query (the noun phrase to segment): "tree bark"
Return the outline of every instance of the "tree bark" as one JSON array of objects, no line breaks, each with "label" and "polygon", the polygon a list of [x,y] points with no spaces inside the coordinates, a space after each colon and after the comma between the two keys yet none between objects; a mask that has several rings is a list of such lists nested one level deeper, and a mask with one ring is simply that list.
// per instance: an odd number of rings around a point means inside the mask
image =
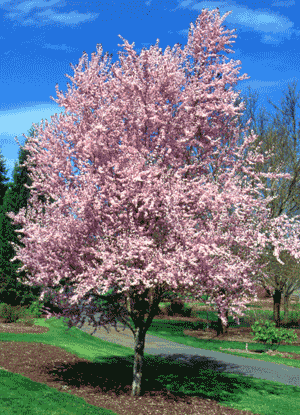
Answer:
[{"label": "tree bark", "polygon": [[218,317],[217,328],[217,336],[219,336],[221,334],[227,333],[228,331],[228,309],[225,314],[226,314],[227,322],[227,324],[225,325],[223,324],[221,319],[219,315]]},{"label": "tree bark", "polygon": [[286,295],[284,296],[283,297],[284,316],[284,320],[286,324],[288,321],[289,305],[289,300],[290,296]]},{"label": "tree bark", "polygon": [[137,327],[134,339],[134,353],[135,351],[134,358],[133,376],[132,391],[132,396],[140,396],[141,392],[142,370],[144,355],[145,335],[145,331],[141,327]]},{"label": "tree bark", "polygon": [[[140,295],[136,295],[131,291],[131,295],[127,294],[128,301],[127,308],[135,327],[129,326],[134,336],[134,359],[133,374],[132,391],[131,396],[141,396],[142,375],[142,371],[144,356],[145,337],[154,317],[158,311],[160,301],[162,297],[163,291],[163,287],[156,287],[155,289],[151,288],[145,290],[144,294]],[[146,314],[147,315],[146,322],[145,319]]]},{"label": "tree bark", "polygon": [[217,336],[220,336],[218,335],[223,334],[223,327],[222,322],[220,317],[218,317],[217,326]]},{"label": "tree bark", "polygon": [[273,316],[276,323],[276,328],[279,328],[280,326],[280,309],[281,293],[282,292],[277,289],[275,289],[275,291],[273,295]]}]

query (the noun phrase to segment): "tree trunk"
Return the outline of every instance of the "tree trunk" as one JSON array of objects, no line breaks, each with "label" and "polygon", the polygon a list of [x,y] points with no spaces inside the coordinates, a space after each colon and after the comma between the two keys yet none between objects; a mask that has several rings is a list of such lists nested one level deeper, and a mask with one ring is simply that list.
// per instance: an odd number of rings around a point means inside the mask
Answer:
[{"label": "tree trunk", "polygon": [[217,336],[220,336],[218,335],[223,334],[223,327],[222,322],[220,317],[218,317],[217,326]]},{"label": "tree trunk", "polygon": [[132,391],[132,396],[140,396],[141,392],[142,370],[143,360],[144,356],[145,334],[144,330],[140,327],[138,327],[135,334],[134,339],[134,353],[135,351],[134,358],[133,376]]},{"label": "tree trunk", "polygon": [[283,297],[284,314],[284,320],[286,324],[288,321],[289,305],[289,295],[288,297],[287,295]]},{"label": "tree trunk", "polygon": [[[221,334],[227,333],[228,331],[228,321],[226,325],[223,325],[222,321],[220,317],[221,316],[218,316],[217,329],[217,336],[219,336]],[[228,310],[225,312],[226,316],[227,320],[228,320]]]},{"label": "tree trunk", "polygon": [[228,332],[228,328],[229,324],[228,319],[228,309],[225,314],[226,314],[227,322],[226,326],[225,324],[224,327],[224,331],[226,335]]},{"label": "tree trunk", "polygon": [[279,328],[280,326],[280,309],[281,293],[282,292],[277,289],[276,288],[273,297],[273,317],[276,323],[276,328]]},{"label": "tree trunk", "polygon": [[[142,374],[142,370],[144,357],[145,335],[159,309],[159,303],[161,300],[163,292],[163,287],[159,287],[148,289],[141,295],[136,295],[133,290],[129,291],[126,295],[126,308],[134,324],[128,324],[134,336],[134,357],[133,374],[132,391],[131,396],[141,396]],[[147,316],[146,321],[144,321],[146,314]]]},{"label": "tree trunk", "polygon": [[209,327],[209,323],[208,310],[207,311],[207,325],[205,329],[204,328],[205,332]]}]

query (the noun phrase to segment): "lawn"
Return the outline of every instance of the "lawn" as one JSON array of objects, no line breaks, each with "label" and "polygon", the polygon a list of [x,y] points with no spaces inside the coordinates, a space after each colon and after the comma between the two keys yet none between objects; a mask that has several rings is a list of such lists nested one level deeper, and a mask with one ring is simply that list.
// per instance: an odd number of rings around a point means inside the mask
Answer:
[{"label": "lawn", "polygon": [[[199,397],[212,402],[216,401],[221,406],[238,410],[248,410],[255,414],[268,415],[282,414],[286,415],[299,414],[300,402],[300,388],[240,375],[212,371],[205,365],[197,363],[192,367],[176,362],[168,362],[156,356],[152,356],[145,353],[145,362],[143,368],[143,389],[150,391],[159,388],[168,390],[175,396]],[[75,327],[66,333],[66,325],[60,320],[53,319],[47,320],[39,318],[35,320],[35,324],[49,327],[49,332],[41,334],[21,334],[1,333],[2,346],[6,341],[21,342],[25,352],[27,342],[41,343],[54,346],[81,358],[86,359],[94,365],[95,372],[102,372],[119,382],[122,386],[132,383],[133,351],[129,348],[106,342],[98,338],[87,334]],[[72,395],[67,388],[65,392],[57,390],[42,383],[34,382],[21,374],[11,373],[5,370],[0,370],[0,387],[1,393],[0,402],[2,414],[49,414],[53,415],[100,414],[114,414],[118,413],[88,403],[82,398]],[[187,345],[200,348],[220,351],[220,347],[240,348],[245,350],[245,344],[236,342],[207,341],[185,336],[182,331],[197,324],[178,321],[155,319],[148,332],[159,337]],[[282,363],[288,366],[299,367],[299,361],[263,355],[258,355],[258,359],[274,362]],[[290,346],[279,346],[277,350],[292,351],[300,354],[300,347]],[[84,383],[92,376],[90,371],[83,379]],[[63,379],[70,381],[67,370]],[[199,316],[206,318],[206,312],[199,312]],[[248,357],[245,353],[240,353],[241,356]],[[212,313],[211,318],[217,318]],[[203,409],[203,414],[208,412]]]}]

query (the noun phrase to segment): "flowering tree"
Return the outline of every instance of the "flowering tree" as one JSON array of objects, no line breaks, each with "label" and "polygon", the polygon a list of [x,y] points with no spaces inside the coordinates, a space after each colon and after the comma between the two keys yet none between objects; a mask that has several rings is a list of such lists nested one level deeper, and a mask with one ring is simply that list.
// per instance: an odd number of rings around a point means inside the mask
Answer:
[{"label": "flowering tree", "polygon": [[[233,68],[235,62],[224,63],[224,57],[216,55],[230,43],[230,31],[224,31],[220,25],[228,13],[222,18],[214,11],[203,10],[184,50],[167,48],[163,56],[157,45],[141,52],[139,57],[126,40],[124,46],[129,56],[120,55],[120,65],[114,64],[109,75],[106,66],[107,56],[99,63],[99,57],[93,54],[91,64],[82,72],[82,59],[72,79],[78,86],[65,97],[57,89],[58,103],[71,113],[52,117],[52,123],[39,128],[40,148],[33,136],[26,146],[33,156],[27,160],[37,166],[30,176],[33,180],[31,202],[26,215],[23,208],[17,215],[7,214],[17,223],[22,223],[24,249],[18,247],[17,256],[32,276],[29,284],[42,285],[42,296],[53,288],[61,287],[54,300],[63,304],[63,313],[54,315],[66,319],[70,329],[83,319],[82,312],[91,318],[94,327],[114,325],[119,321],[132,330],[135,340],[132,396],[140,395],[145,337],[165,290],[191,294],[197,298],[207,293],[217,305],[223,322],[227,322],[225,312],[229,309],[241,316],[250,294],[255,293],[247,274],[268,239],[251,220],[254,209],[262,227],[270,222],[266,205],[272,198],[255,199],[252,194],[259,191],[240,184],[234,176],[235,172],[245,169],[251,175],[251,164],[258,159],[252,152],[242,163],[242,151],[256,137],[251,134],[236,153],[235,142],[240,136],[234,125],[224,123],[227,116],[232,119],[238,109],[232,105],[237,95],[230,89],[224,93],[224,83],[235,83],[238,70]],[[283,238],[276,238],[274,254],[279,261],[280,249],[287,249],[295,258],[299,258],[299,242],[293,233],[298,229],[283,216],[272,221],[273,228],[283,232],[288,228],[294,245]],[[182,166],[186,145],[196,145],[195,132],[200,123],[203,133],[199,141],[202,153],[201,163]],[[242,262],[228,248],[236,242],[250,250],[249,259]],[[208,173],[212,154],[222,171],[217,182],[213,182]],[[220,154],[220,137],[226,128],[233,144]],[[45,205],[43,214],[37,198],[39,191],[56,201]],[[188,70],[197,69],[199,77],[185,77],[184,62]],[[80,174],[73,174],[71,162],[72,156]],[[102,313],[98,323],[92,318],[96,310]],[[173,104],[182,103],[173,118]],[[196,64],[192,68],[187,57],[190,53]],[[233,214],[228,214],[233,205],[237,208]],[[222,72],[222,79],[214,76]],[[110,290],[111,295],[102,297]],[[76,220],[70,210],[77,214]],[[255,176],[259,188],[259,177]]]}]

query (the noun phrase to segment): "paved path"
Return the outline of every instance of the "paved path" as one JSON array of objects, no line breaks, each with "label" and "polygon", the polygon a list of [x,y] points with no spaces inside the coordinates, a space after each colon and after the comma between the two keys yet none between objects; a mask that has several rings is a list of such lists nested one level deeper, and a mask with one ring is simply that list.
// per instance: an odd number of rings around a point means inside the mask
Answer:
[{"label": "paved path", "polygon": [[[280,382],[287,385],[300,386],[300,369],[284,365],[261,361],[251,358],[247,358],[214,351],[191,347],[178,343],[172,342],[146,333],[145,346],[144,352],[149,354],[161,356],[173,360],[181,360],[188,364],[193,365],[193,362],[200,361],[203,363],[203,368],[223,372],[234,373],[272,381]],[[133,334],[128,327],[123,331],[123,325],[118,325],[119,334],[113,326],[108,334],[104,327],[100,327],[93,335],[103,340],[129,347],[134,350]],[[89,326],[86,321],[81,330],[91,334],[94,330],[94,326]]]}]

